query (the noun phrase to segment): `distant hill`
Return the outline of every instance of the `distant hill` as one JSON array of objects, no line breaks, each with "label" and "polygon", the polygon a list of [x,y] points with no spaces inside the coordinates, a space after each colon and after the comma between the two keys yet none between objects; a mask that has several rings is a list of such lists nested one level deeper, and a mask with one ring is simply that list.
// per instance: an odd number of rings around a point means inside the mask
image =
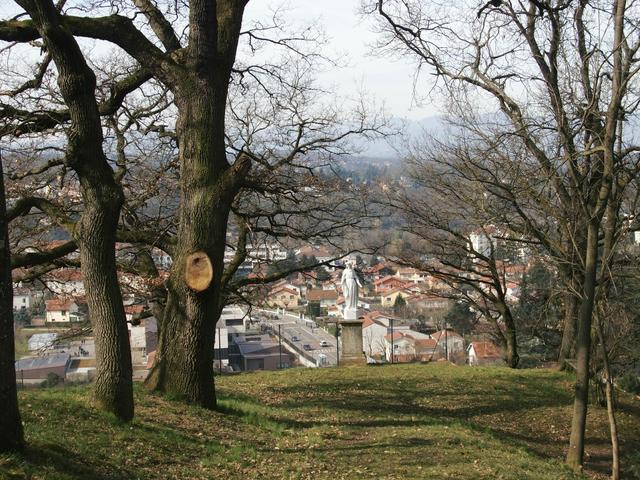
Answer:
[{"label": "distant hill", "polygon": [[364,157],[373,160],[375,159],[397,161],[408,141],[419,139],[426,133],[432,135],[436,135],[445,128],[444,118],[441,116],[431,116],[418,120],[414,120],[399,118],[394,118],[390,121],[392,130],[399,132],[399,135],[388,138],[369,141],[363,140],[354,143],[362,151],[358,156]]}]

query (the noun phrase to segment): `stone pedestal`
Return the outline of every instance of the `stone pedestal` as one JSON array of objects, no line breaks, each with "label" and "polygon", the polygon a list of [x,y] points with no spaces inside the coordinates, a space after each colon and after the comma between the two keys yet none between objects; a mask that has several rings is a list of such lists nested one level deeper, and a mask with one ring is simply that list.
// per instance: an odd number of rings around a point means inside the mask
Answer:
[{"label": "stone pedestal", "polygon": [[366,359],[363,350],[362,326],[363,322],[359,317],[359,312],[355,309],[345,309],[343,313],[344,320],[340,321],[342,350],[340,357],[340,366],[355,365],[362,365],[366,364]]}]

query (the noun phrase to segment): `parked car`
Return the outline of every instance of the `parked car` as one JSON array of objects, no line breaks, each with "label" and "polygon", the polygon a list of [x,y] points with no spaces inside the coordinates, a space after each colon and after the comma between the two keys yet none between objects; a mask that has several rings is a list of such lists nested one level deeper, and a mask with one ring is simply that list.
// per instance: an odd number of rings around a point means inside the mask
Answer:
[{"label": "parked car", "polygon": [[299,338],[295,335],[294,335],[291,337],[291,341],[295,342],[299,341]]},{"label": "parked car", "polygon": [[329,347],[329,343],[325,340],[321,340],[323,341],[320,341],[320,346],[323,347]]},{"label": "parked car", "polygon": [[304,343],[303,348],[305,351],[309,351],[313,349],[312,348],[310,344],[305,344]]}]

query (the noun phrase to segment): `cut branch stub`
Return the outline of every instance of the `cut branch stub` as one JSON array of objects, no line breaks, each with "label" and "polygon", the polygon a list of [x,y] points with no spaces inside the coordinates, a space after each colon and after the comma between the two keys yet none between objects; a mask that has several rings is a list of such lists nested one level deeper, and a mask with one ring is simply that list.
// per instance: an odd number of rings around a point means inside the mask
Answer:
[{"label": "cut branch stub", "polygon": [[186,259],[185,280],[188,287],[193,290],[199,292],[206,290],[209,286],[213,277],[213,268],[210,260],[206,253],[201,251],[190,254]]}]

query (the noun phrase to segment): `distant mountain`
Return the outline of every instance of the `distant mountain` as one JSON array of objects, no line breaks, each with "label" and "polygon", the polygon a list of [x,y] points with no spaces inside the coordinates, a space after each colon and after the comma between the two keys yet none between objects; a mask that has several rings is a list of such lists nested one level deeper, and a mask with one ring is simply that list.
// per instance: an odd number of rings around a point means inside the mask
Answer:
[{"label": "distant mountain", "polygon": [[363,151],[357,156],[369,159],[370,163],[375,163],[375,159],[382,160],[391,160],[393,164],[404,154],[403,149],[409,142],[417,140],[426,134],[431,135],[436,135],[446,127],[443,116],[432,116],[417,120],[413,120],[402,118],[393,118],[391,121],[391,129],[400,133],[384,139],[354,141],[355,146]]}]

